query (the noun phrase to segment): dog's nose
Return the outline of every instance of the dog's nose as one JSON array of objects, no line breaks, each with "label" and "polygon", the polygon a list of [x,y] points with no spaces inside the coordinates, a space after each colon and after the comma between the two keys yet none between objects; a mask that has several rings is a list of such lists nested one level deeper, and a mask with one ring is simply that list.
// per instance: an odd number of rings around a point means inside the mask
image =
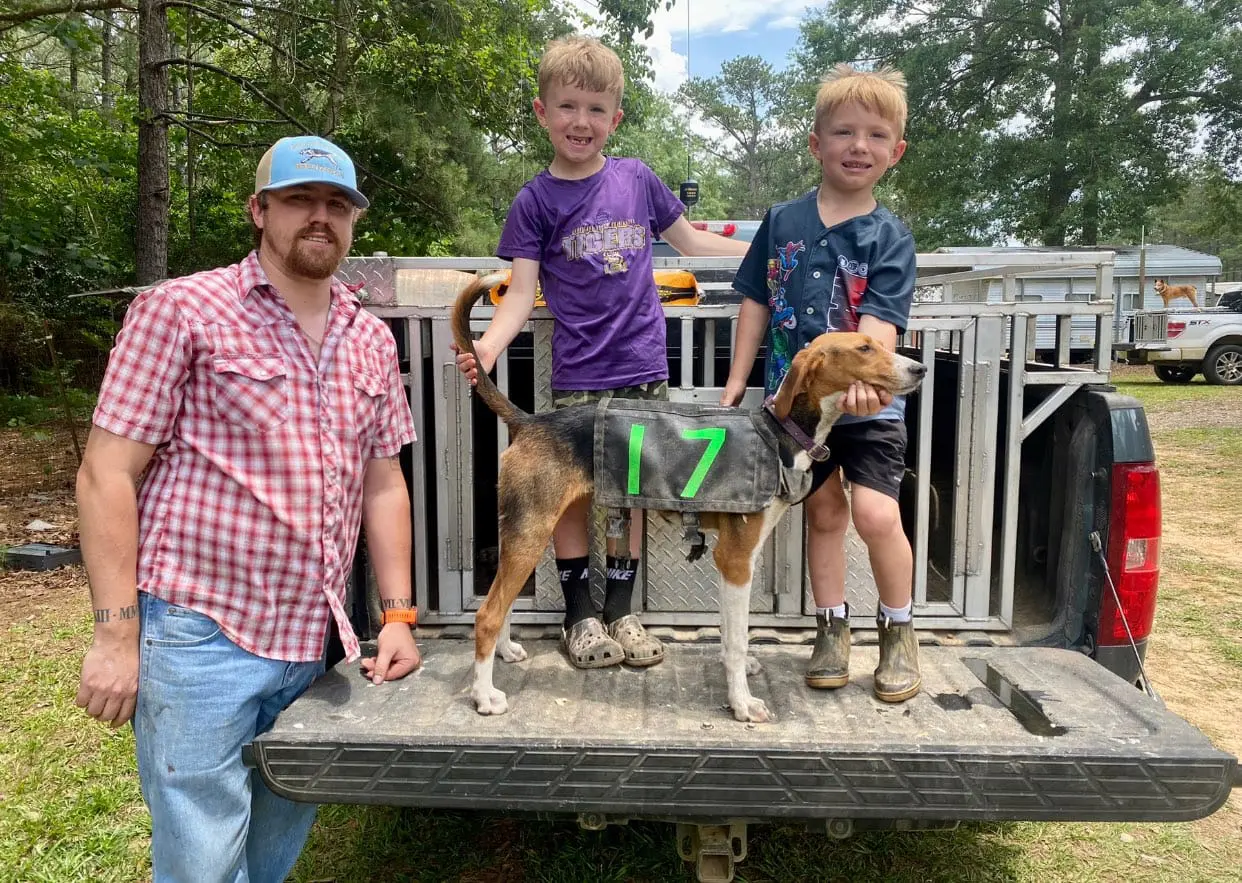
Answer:
[{"label": "dog's nose", "polygon": [[916,377],[921,377],[925,375],[927,370],[926,366],[922,363],[916,362],[910,366],[910,373]]}]

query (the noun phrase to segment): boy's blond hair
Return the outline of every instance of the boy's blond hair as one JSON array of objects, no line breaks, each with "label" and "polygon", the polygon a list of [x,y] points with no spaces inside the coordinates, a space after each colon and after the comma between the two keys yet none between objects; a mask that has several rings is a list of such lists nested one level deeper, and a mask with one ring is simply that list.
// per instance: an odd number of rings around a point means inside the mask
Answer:
[{"label": "boy's blond hair", "polygon": [[902,140],[907,117],[906,78],[902,73],[891,67],[885,66],[873,72],[859,71],[847,64],[838,64],[822,80],[816,96],[814,129],[817,133],[821,123],[845,103],[856,103],[895,125],[897,139]]},{"label": "boy's blond hair", "polygon": [[578,87],[587,91],[608,93],[615,98],[619,107],[624,89],[624,74],[621,62],[615,52],[594,38],[578,35],[558,39],[549,43],[541,59],[538,72],[538,86],[540,99],[544,98],[549,87],[556,84]]}]

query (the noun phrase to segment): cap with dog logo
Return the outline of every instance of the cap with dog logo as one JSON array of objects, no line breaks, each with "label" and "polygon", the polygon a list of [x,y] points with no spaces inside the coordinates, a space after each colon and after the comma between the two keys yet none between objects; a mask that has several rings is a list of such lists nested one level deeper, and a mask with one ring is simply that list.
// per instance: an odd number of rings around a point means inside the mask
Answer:
[{"label": "cap with dog logo", "polygon": [[315,136],[295,136],[280,139],[264,155],[257,168],[255,183],[255,193],[309,183],[323,183],[336,186],[347,193],[354,204],[360,208],[369,207],[369,200],[358,190],[354,163],[340,147],[325,139]]}]

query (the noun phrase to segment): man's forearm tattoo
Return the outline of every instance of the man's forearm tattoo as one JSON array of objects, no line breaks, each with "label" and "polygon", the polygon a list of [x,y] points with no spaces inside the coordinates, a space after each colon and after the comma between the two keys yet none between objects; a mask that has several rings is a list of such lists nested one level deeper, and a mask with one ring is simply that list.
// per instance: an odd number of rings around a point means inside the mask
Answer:
[{"label": "man's forearm tattoo", "polygon": [[139,615],[139,609],[137,603],[116,609],[108,608],[97,608],[93,610],[94,623],[99,624],[104,624],[116,621],[124,621],[136,619]]},{"label": "man's forearm tattoo", "polygon": [[398,609],[407,609],[413,606],[411,599],[381,599],[381,609],[385,610]]}]

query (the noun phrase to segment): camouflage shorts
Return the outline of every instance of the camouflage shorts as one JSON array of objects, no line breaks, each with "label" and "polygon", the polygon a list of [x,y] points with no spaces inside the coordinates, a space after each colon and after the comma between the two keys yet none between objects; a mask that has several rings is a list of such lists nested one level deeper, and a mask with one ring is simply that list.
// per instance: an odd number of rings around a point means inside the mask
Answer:
[{"label": "camouflage shorts", "polygon": [[554,409],[560,409],[576,405],[609,400],[613,398],[668,401],[668,384],[666,380],[662,380],[608,390],[552,390],[552,403]]}]

